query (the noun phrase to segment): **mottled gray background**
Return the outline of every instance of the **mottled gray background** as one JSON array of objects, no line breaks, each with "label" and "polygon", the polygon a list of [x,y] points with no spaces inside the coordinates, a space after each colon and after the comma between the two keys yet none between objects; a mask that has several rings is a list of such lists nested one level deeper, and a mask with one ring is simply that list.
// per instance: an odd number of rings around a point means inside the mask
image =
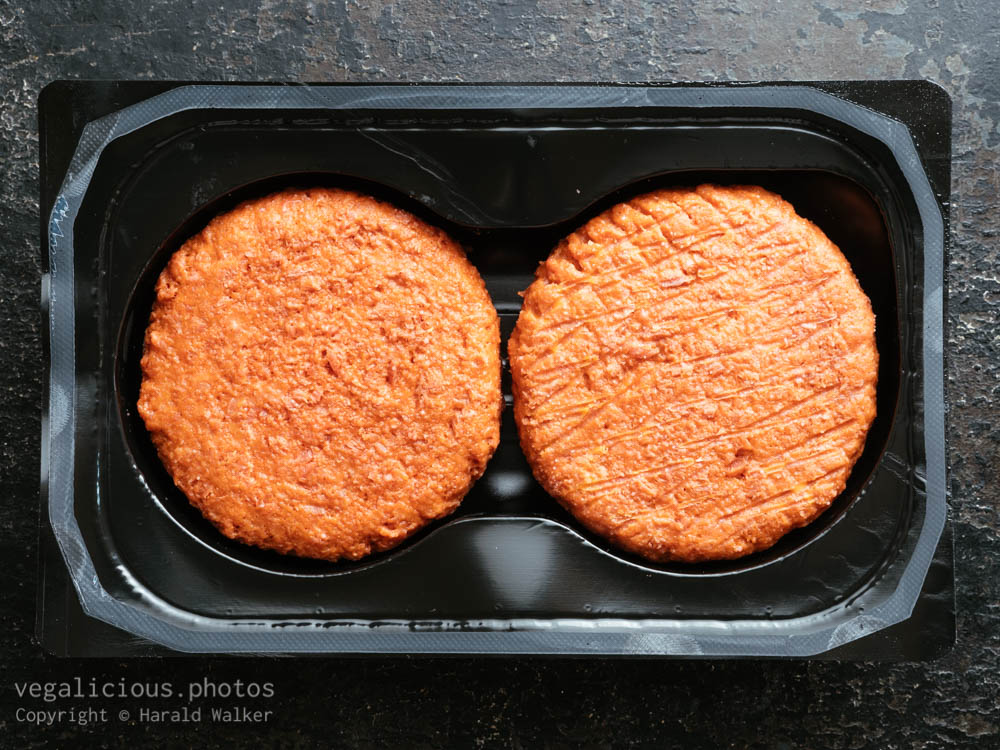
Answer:
[{"label": "mottled gray background", "polygon": [[[0,462],[3,596],[0,600],[0,746],[95,745],[232,746],[255,736],[265,746],[310,747],[314,736],[336,746],[632,746],[823,748],[1000,746],[1000,668],[997,486],[998,434],[991,403],[998,393],[997,158],[1000,147],[1000,5],[990,0],[874,0],[863,12],[847,0],[759,3],[747,0],[558,3],[544,0],[479,3],[462,1],[297,3],[280,0],[236,2],[0,0],[0,180]],[[61,78],[341,81],[642,81],[926,78],[942,85],[955,100],[948,360],[950,480],[957,565],[958,645],[948,657],[927,665],[714,662],[658,663],[504,660],[254,662],[217,660],[55,662],[32,645],[41,378],[39,294],[36,97],[44,83]],[[14,681],[76,675],[106,679],[184,679],[206,673],[218,680],[267,676],[277,683],[276,718],[264,729],[224,728],[210,735],[195,725],[120,725],[75,729],[64,724],[30,734],[14,720]]]}]

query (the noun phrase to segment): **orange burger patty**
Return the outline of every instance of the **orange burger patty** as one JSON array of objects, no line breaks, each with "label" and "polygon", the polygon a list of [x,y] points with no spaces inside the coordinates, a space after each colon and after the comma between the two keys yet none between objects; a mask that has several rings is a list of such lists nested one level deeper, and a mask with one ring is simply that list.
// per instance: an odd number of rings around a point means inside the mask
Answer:
[{"label": "orange burger patty", "polygon": [[225,536],[265,548],[326,560],[353,559],[393,547],[432,520],[454,512],[498,445],[501,404],[498,318],[482,280],[456,241],[410,214],[366,196],[336,189],[287,190],[243,205],[215,219],[175,253],[160,276],[145,340],[139,410],[165,467],[188,498]]},{"label": "orange burger patty", "polygon": [[788,531],[812,522],[842,492],[876,411],[877,354],[873,311],[844,256],[814,224],[798,216],[790,204],[760,187],[703,187],[656,191],[613,207],[564,239],[540,267],[529,289],[509,346],[515,410],[522,446],[540,483],[583,524],[620,547],[654,561],[696,561],[737,558],[771,546]]}]

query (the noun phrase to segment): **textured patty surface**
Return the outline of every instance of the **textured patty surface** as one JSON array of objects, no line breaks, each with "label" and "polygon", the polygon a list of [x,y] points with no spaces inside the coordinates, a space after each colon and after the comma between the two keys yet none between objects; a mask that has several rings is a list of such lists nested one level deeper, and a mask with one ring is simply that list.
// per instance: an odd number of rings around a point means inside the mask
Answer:
[{"label": "textured patty surface", "polygon": [[844,256],[815,225],[797,216],[790,204],[762,188],[702,185],[695,189],[660,190],[615,206],[563,240],[540,267],[528,291],[509,348],[517,420],[522,446],[540,483],[587,527],[623,548],[655,561],[695,561],[736,558],[772,546],[784,534],[817,518],[842,491],[875,415],[877,364],[872,308]]},{"label": "textured patty surface", "polygon": [[223,534],[250,544],[308,557],[351,560],[392,547],[426,524],[455,510],[499,443],[500,394],[499,320],[481,278],[455,241],[402,210],[348,191],[313,189],[287,191],[245,203],[217,218],[173,255],[160,277],[145,341],[139,409],[162,461],[179,488]]}]

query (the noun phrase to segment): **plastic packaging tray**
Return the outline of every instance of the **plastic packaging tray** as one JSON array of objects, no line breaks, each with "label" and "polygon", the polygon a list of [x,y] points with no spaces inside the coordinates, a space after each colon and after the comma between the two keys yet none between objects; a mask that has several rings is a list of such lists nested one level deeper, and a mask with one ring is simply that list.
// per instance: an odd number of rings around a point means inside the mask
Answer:
[{"label": "plastic packaging tray", "polygon": [[[49,375],[43,436],[43,506],[80,605],[51,606],[69,588],[44,581],[53,559],[43,569],[39,631],[50,649],[67,653],[121,651],[114,645],[82,647],[71,631],[90,618],[175,650],[199,652],[417,653],[787,656],[869,652],[852,645],[883,629],[881,655],[915,658],[931,655],[953,639],[950,550],[930,592],[925,583],[946,522],[942,341],[947,165],[932,186],[927,165],[948,150],[949,101],[937,87],[913,82],[886,84],[915,102],[917,125],[938,127],[938,153],[922,155],[907,124],[836,94],[838,85],[674,86],[309,86],[161,84],[156,96],[139,84],[52,84],[41,96],[43,158],[59,146],[66,159],[69,123],[55,121],[67,91],[88,118],[63,175],[43,165],[43,207],[49,208],[43,286]],[[522,291],[558,239],[601,210],[643,190],[705,181],[762,185],[781,194],[840,245],[874,306],[880,359],[877,417],[846,489],[821,518],[762,553],[727,563],[654,565],[618,551],[585,531],[536,484],[519,448],[511,409],[504,410],[500,448],[460,509],[389,552],[357,562],[331,563],[284,556],[227,540],[193,509],[160,464],[136,409],[143,338],[157,276],[174,250],[213,216],[243,200],[292,185],[338,185],[368,192],[421,215],[461,241],[485,279],[501,318],[504,342],[516,322]],[[935,636],[907,625],[922,592],[938,603],[922,614]]]}]

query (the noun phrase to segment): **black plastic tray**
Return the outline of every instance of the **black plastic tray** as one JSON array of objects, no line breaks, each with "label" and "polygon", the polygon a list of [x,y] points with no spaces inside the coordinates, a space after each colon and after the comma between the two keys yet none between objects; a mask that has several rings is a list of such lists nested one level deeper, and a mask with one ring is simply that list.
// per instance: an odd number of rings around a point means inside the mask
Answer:
[{"label": "black plastic tray", "polygon": [[[797,86],[759,88],[779,93],[773,107],[722,102],[711,107],[635,103],[636,87],[603,91],[631,91],[620,106],[597,106],[573,87],[536,87],[533,107],[406,105],[411,87],[368,87],[391,98],[368,107],[363,97],[350,107],[254,105],[274,88],[243,86],[241,106],[221,106],[200,86],[191,105],[114,138],[100,150],[74,223],[76,425],[73,509],[80,536],[105,594],[145,615],[184,623],[192,638],[158,636],[123,619],[118,625],[184,650],[225,651],[563,653],[768,656],[831,652],[841,656],[927,658],[954,641],[950,535],[940,547],[916,614],[900,624],[864,616],[895,594],[927,518],[922,382],[925,230],[911,182],[888,143],[796,98]],[[875,308],[879,353],[878,414],[846,490],[820,519],[764,552],[731,563],[654,565],[613,549],[578,525],[534,481],[519,448],[510,408],[504,411],[500,449],[458,511],[389,552],[354,563],[325,563],[280,555],[228,541],[195,511],[165,473],[136,410],[143,336],[156,278],[172,252],[216,214],[245,199],[286,187],[318,184],[358,188],[419,214],[461,241],[484,278],[501,317],[503,341],[514,327],[523,290],[556,241],[592,215],[627,197],[653,188],[705,182],[760,184],[787,198],[842,248]],[[47,216],[82,124],[179,84],[57,83],[41,94],[43,218]],[[814,92],[833,91],[906,117],[940,208],[947,193],[950,103],[940,89],[916,81],[875,84],[808,84]],[[121,643],[82,647],[72,631],[95,627],[69,600],[60,616],[51,610],[68,591],[49,553],[43,569],[39,631],[49,649],[70,653],[121,652]],[[272,638],[273,646],[218,645],[202,631],[228,631],[243,630],[352,632],[353,641]],[[837,621],[840,632],[781,652],[780,634],[806,636]],[[773,645],[754,648],[754,626],[773,623]],[[723,646],[706,645],[714,627],[728,639]],[[467,87],[457,91],[501,92],[503,87]]]}]

